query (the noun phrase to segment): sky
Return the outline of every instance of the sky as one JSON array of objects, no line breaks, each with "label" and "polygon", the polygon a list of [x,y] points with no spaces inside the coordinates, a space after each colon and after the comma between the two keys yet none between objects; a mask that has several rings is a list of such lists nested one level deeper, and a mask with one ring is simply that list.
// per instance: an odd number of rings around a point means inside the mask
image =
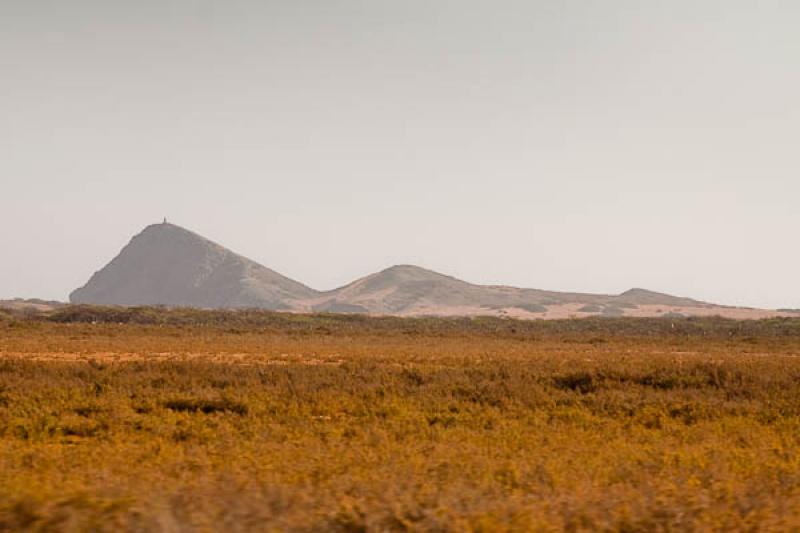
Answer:
[{"label": "sky", "polygon": [[800,1],[738,0],[393,0],[214,1],[166,0],[0,0],[0,298],[33,297],[63,300],[120,251],[133,235],[164,217],[314,288],[330,289],[394,264],[415,264],[478,283],[615,294],[636,286],[730,305],[800,308],[800,208]]}]

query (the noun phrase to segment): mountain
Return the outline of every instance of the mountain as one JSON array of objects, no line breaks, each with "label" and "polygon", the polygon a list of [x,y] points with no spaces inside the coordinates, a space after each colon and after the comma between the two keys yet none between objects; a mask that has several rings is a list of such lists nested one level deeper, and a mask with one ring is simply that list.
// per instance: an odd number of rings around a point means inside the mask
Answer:
[{"label": "mountain", "polygon": [[[412,265],[398,265],[368,276],[327,294],[324,306],[329,303],[335,307],[342,305],[353,305],[361,307],[364,312],[383,314],[441,314],[441,310],[459,310],[466,315],[470,310],[483,309],[487,311],[514,307],[532,312],[543,312],[547,304],[562,303],[570,299],[571,294],[510,287],[474,285],[456,278]],[[579,301],[592,300],[592,295],[582,295]]]},{"label": "mountain", "polygon": [[158,305],[209,308],[257,308],[303,312],[363,313],[381,315],[419,316],[428,315],[451,316],[472,316],[487,315],[546,319],[591,316],[701,316],[718,315],[733,318],[763,318],[773,316],[789,316],[789,313],[721,306],[636,288],[617,295],[582,294],[498,286],[477,285],[413,265],[398,265],[364,277],[335,290],[324,292],[317,291],[237,254],[190,231],[168,223],[149,226],[132,240],[108,265],[93,275],[87,284],[70,295],[70,302],[113,305]]},{"label": "mountain", "polygon": [[261,308],[277,310],[292,310],[295,306],[294,301],[316,297],[316,291],[187,230],[169,223],[150,225],[131,240],[109,264],[93,275],[87,284],[70,295],[70,302],[113,305],[161,305],[207,308]]},{"label": "mountain", "polygon": [[397,315],[471,315],[492,314],[525,317],[544,317],[548,314],[586,315],[597,314],[617,316],[630,314],[641,305],[662,307],[674,311],[676,307],[702,309],[708,305],[688,298],[682,298],[640,289],[632,289],[616,296],[558,292],[502,286],[475,285],[446,275],[412,265],[398,265],[360,279],[339,289],[325,293],[313,302],[311,311],[352,312]]},{"label": "mountain", "polygon": [[316,310],[324,310],[328,307],[335,309],[345,305],[357,307],[363,312],[386,314],[397,314],[423,309],[430,306],[441,306],[454,307],[474,305],[477,300],[486,300],[485,296],[481,299],[480,288],[452,277],[411,265],[398,265],[360,279],[330,293],[323,303],[316,306]]}]

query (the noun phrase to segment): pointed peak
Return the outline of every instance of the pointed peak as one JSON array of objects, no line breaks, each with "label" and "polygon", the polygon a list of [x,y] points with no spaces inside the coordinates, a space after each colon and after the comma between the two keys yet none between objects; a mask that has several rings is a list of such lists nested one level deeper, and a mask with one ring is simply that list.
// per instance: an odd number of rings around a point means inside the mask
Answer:
[{"label": "pointed peak", "polygon": [[175,224],[166,221],[162,222],[151,224],[145,227],[144,230],[169,229],[178,228],[176,229],[181,229],[185,231],[190,231]]},{"label": "pointed peak", "polygon": [[154,235],[157,236],[189,236],[200,241],[207,242],[211,242],[210,240],[198,234],[180,226],[167,222],[163,222],[146,226],[137,237]]},{"label": "pointed peak", "polygon": [[397,278],[413,280],[426,280],[449,279],[455,279],[450,276],[428,269],[414,265],[408,264],[398,264],[385,269],[373,275],[373,277],[386,278]]},{"label": "pointed peak", "polygon": [[622,297],[633,296],[658,295],[665,295],[662,293],[660,293],[646,289],[635,287],[623,292],[618,296]]},{"label": "pointed peak", "polygon": [[694,305],[700,303],[689,298],[679,297],[663,293],[641,288],[632,288],[613,298],[614,301],[639,305],[649,304],[668,305],[680,306],[683,305]]},{"label": "pointed peak", "polygon": [[409,264],[397,264],[399,265],[394,265],[383,270],[381,273],[399,273],[422,272],[432,272],[430,271],[418,266]]}]

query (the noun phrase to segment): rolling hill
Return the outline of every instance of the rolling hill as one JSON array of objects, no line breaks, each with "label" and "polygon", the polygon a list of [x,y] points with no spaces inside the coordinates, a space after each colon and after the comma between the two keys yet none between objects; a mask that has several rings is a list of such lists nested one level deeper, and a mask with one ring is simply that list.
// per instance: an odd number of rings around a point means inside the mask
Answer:
[{"label": "rolling hill", "polygon": [[774,311],[721,306],[636,288],[617,295],[582,294],[500,286],[477,285],[413,265],[397,265],[367,276],[332,291],[317,291],[176,225],[164,223],[149,226],[131,240],[111,262],[93,275],[86,285],[70,294],[70,302],[121,306],[150,305],[208,308],[256,308],[302,312],[364,313],[379,315],[422,316],[467,316],[490,315],[523,318],[562,318],[599,315],[604,316],[636,316],[717,315],[735,318],[761,318],[786,314]]}]

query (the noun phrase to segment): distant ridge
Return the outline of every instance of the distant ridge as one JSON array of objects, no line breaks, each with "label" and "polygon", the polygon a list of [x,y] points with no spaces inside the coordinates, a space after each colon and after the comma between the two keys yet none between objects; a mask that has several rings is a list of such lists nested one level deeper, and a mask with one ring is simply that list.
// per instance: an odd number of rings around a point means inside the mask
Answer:
[{"label": "distant ridge", "polygon": [[221,308],[256,308],[302,312],[364,313],[380,315],[418,316],[424,315],[455,316],[488,315],[545,319],[587,316],[700,316],[717,315],[735,318],[759,318],[784,315],[788,313],[720,306],[637,288],[631,289],[619,295],[568,293],[501,286],[477,285],[413,265],[398,265],[364,277],[333,291],[317,291],[227,249],[195,233],[165,221],[148,227],[134,237],[111,262],[93,275],[86,285],[70,294],[71,303],[131,306],[138,305],[162,305],[176,307]]},{"label": "distant ridge", "polygon": [[29,299],[17,298],[7,300],[0,300],[0,309],[3,309],[17,311],[32,310],[37,311],[49,311],[65,305],[65,303],[51,300],[45,300],[34,298]]}]

